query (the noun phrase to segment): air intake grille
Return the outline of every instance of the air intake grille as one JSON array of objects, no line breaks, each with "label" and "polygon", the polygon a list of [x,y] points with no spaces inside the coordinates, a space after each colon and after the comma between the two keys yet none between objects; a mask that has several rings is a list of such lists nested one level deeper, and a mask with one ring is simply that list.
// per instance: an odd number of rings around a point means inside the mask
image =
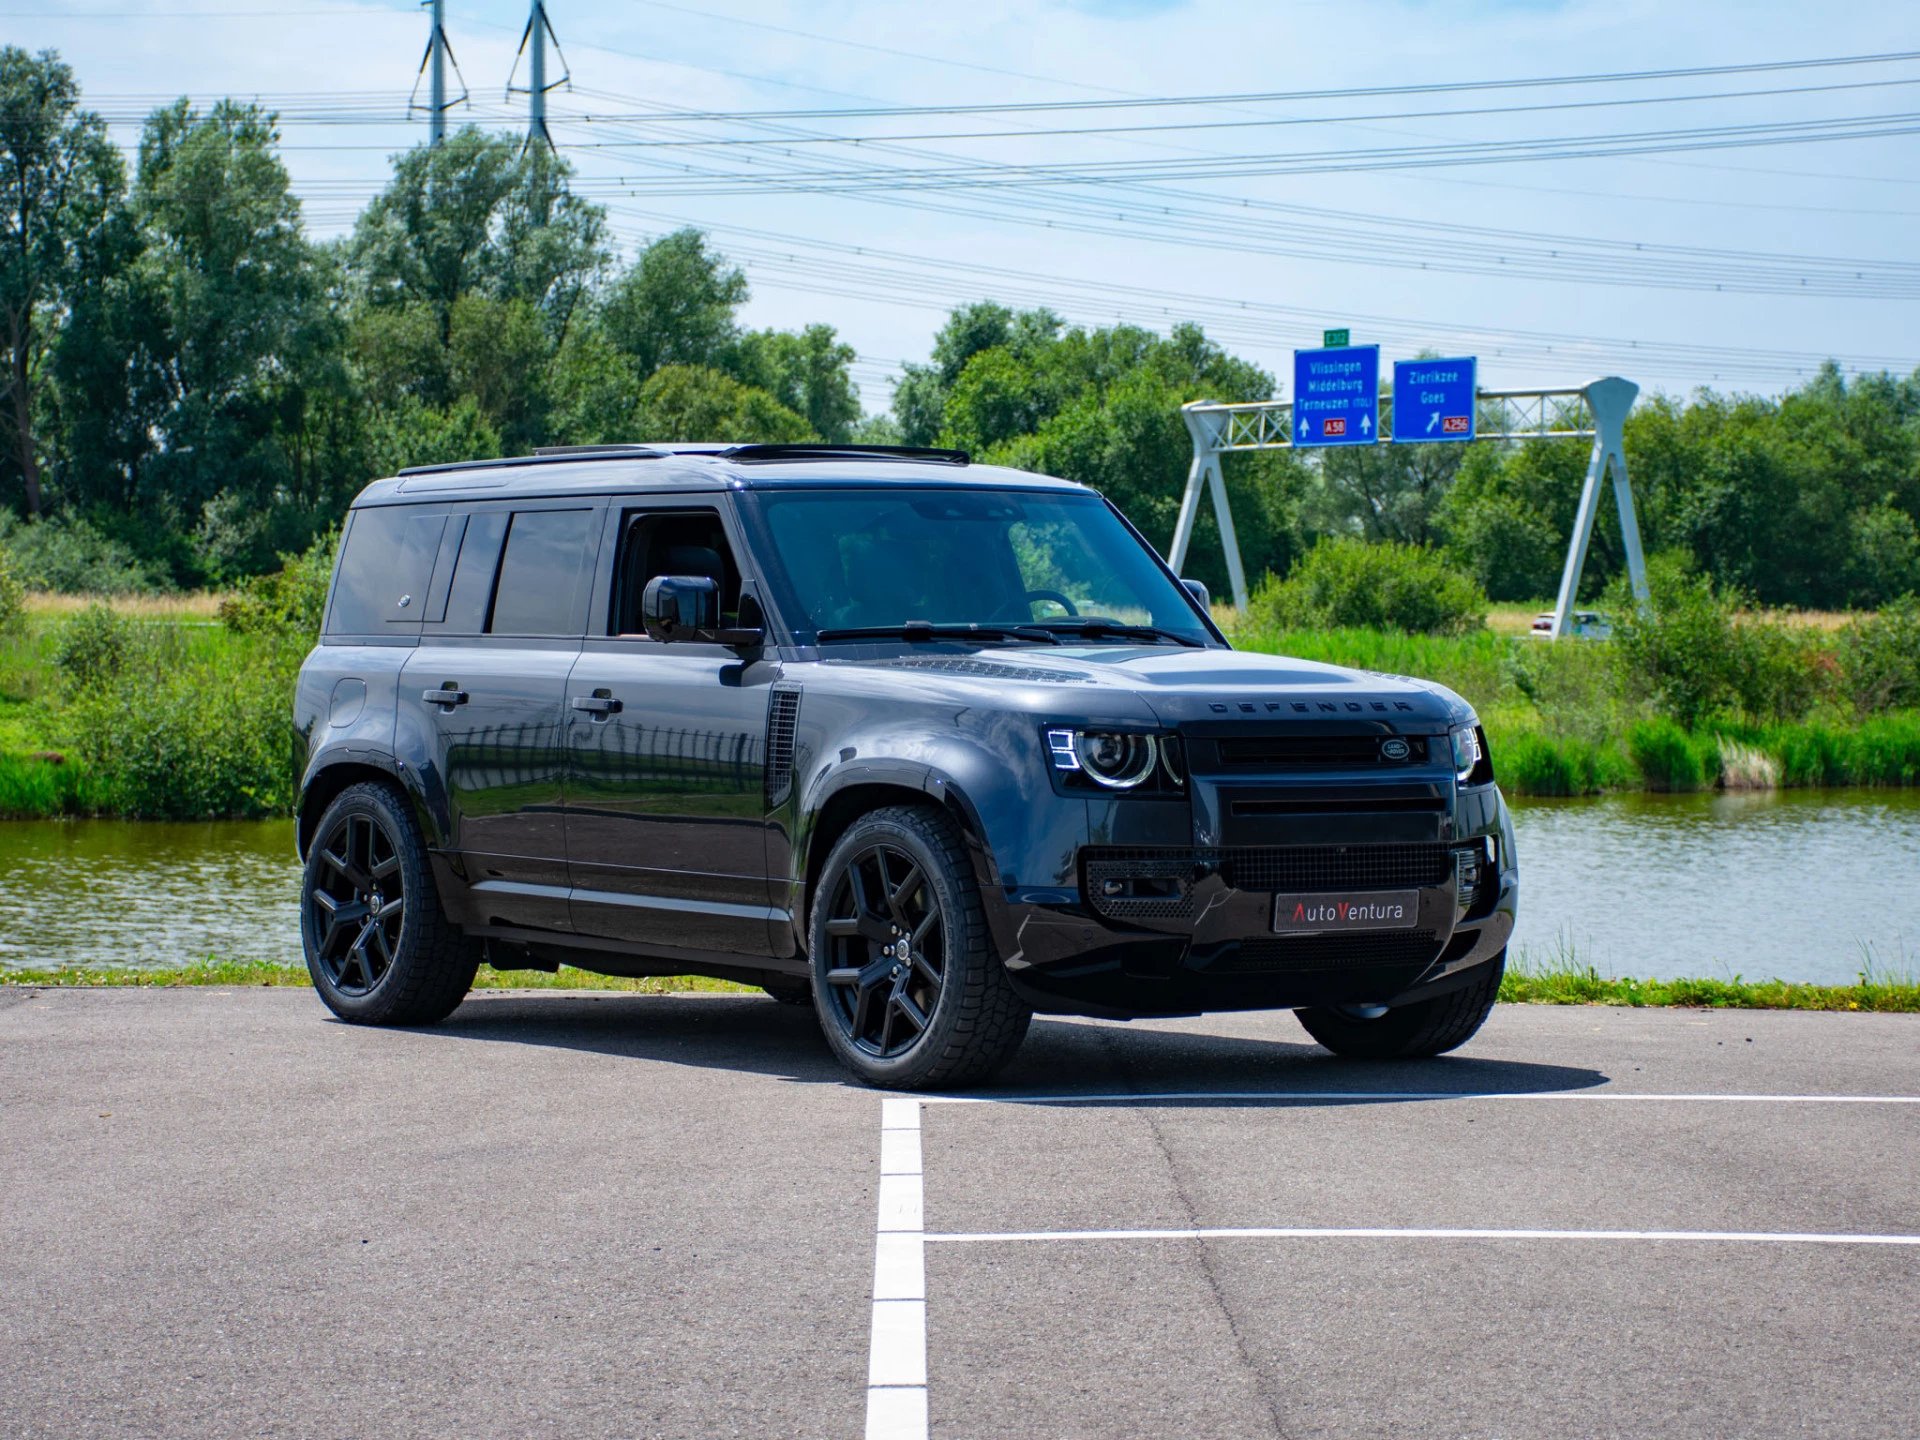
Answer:
[{"label": "air intake grille", "polygon": [[1381,934],[1355,934],[1297,937],[1263,937],[1245,940],[1208,968],[1216,972],[1267,973],[1404,967],[1417,972],[1432,961],[1439,947],[1435,932],[1422,930]]},{"label": "air intake grille", "polygon": [[768,807],[773,808],[783,804],[791,793],[795,751],[795,733],[801,694],[800,687],[782,683],[775,686],[770,697],[766,747],[765,786]]},{"label": "air intake grille", "polygon": [[1445,844],[1406,844],[1240,848],[1219,851],[1219,866],[1225,881],[1240,890],[1306,891],[1360,889],[1429,888],[1443,885],[1452,873],[1453,859]]}]

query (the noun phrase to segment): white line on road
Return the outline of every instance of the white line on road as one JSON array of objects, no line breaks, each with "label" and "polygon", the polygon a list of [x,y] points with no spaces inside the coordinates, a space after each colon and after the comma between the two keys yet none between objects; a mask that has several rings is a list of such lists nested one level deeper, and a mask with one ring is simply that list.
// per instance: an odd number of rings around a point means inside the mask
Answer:
[{"label": "white line on road", "polygon": [[888,1098],[882,1102],[881,1154],[865,1440],[926,1440],[928,1433],[927,1367],[920,1100]]},{"label": "white line on road", "polygon": [[1518,1229],[1244,1227],[1192,1229],[1133,1229],[1012,1232],[932,1233],[917,1237],[927,1243],[973,1243],[1187,1239],[1319,1239],[1560,1240],[1920,1246],[1920,1235],[1884,1235],[1833,1233]]},{"label": "white line on road", "polygon": [[1596,1089],[1529,1092],[1413,1091],[1234,1091],[1075,1093],[1011,1095],[927,1095],[919,1103],[958,1105],[1058,1105],[1205,1101],[1294,1103],[1317,1102],[1535,1101],[1804,1104],[1920,1105],[1920,1095],[1764,1094],[1723,1093],[1652,1093]]}]

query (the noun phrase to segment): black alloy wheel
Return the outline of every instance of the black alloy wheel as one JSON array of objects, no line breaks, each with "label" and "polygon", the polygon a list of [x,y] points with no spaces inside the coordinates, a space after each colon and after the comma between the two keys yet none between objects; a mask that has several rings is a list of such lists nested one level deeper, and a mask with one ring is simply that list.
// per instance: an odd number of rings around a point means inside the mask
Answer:
[{"label": "black alloy wheel", "polygon": [[945,936],[940,908],[922,867],[900,847],[880,841],[856,854],[840,875],[830,900],[825,927],[829,950],[826,980],[833,1010],[851,1044],[874,1058],[892,1059],[907,1053],[927,1030],[939,1002],[945,972]]},{"label": "black alloy wheel", "polygon": [[881,809],[858,819],[836,842],[823,865],[811,913],[808,950],[815,1007],[830,1048],[854,1076],[867,1084],[904,1089],[973,1084],[986,1079],[1010,1059],[1027,1031],[1032,1011],[1015,990],[993,941],[966,837],[952,816],[932,806],[904,805]]},{"label": "black alloy wheel", "polygon": [[399,949],[405,922],[406,896],[398,843],[375,814],[349,812],[336,817],[333,827],[317,840],[318,872],[309,889],[308,902],[317,936],[314,956],[340,995],[358,998],[370,994],[391,970]]},{"label": "black alloy wheel", "polygon": [[307,849],[301,901],[301,930],[306,962],[317,993],[339,1018],[361,1024],[402,1025],[433,1023],[451,1013],[469,991],[479,963],[480,945],[448,921],[442,909],[420,826],[405,795],[391,784],[370,781],[349,786],[325,809]]}]

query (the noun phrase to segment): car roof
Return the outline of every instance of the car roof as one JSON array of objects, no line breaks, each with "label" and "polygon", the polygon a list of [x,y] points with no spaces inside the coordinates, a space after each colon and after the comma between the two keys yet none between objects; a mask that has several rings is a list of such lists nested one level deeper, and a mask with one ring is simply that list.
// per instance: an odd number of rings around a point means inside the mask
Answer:
[{"label": "car roof", "polygon": [[840,488],[905,485],[1035,489],[1081,492],[1088,488],[1075,482],[1006,467],[973,464],[965,452],[888,447],[650,443],[643,445],[564,447],[523,456],[410,469],[368,485],[353,502],[354,507],[443,501],[578,496],[612,493],[669,493],[813,486]]}]

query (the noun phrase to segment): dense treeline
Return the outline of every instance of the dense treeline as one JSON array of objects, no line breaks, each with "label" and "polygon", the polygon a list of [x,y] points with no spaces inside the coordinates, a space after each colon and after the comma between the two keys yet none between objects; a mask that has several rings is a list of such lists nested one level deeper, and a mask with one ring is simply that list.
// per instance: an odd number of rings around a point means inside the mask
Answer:
[{"label": "dense treeline", "polygon": [[[164,106],[147,121],[130,171],[57,56],[2,48],[0,72],[0,558],[37,587],[109,590],[221,584],[271,568],[333,527],[347,498],[369,478],[408,464],[610,439],[865,439],[960,445],[988,459],[1080,478],[1107,491],[1157,544],[1168,538],[1190,454],[1179,403],[1270,397],[1274,378],[1182,324],[1164,336],[1134,327],[1076,329],[1044,309],[1018,312],[984,300],[953,311],[925,364],[910,365],[889,413],[863,417],[848,369],[855,355],[826,324],[791,332],[743,328],[746,279],[695,230],[667,235],[626,260],[614,254],[601,210],[572,193],[564,160],[473,128],[397,157],[388,183],[343,240],[319,244],[306,235],[270,113],[239,103]],[[1871,606],[1920,588],[1920,376],[1844,378],[1832,370],[1785,398],[1649,397],[1629,420],[1628,449],[1649,549],[1683,551],[1711,578],[1772,604]],[[1248,568],[1283,572],[1318,538],[1344,534],[1443,548],[1497,600],[1551,593],[1585,464],[1584,446],[1553,441],[1509,448],[1417,446],[1233,457],[1226,470]],[[1589,575],[1596,594],[1618,570],[1618,527],[1604,511]],[[1211,513],[1202,513],[1192,573],[1224,584]]]}]

